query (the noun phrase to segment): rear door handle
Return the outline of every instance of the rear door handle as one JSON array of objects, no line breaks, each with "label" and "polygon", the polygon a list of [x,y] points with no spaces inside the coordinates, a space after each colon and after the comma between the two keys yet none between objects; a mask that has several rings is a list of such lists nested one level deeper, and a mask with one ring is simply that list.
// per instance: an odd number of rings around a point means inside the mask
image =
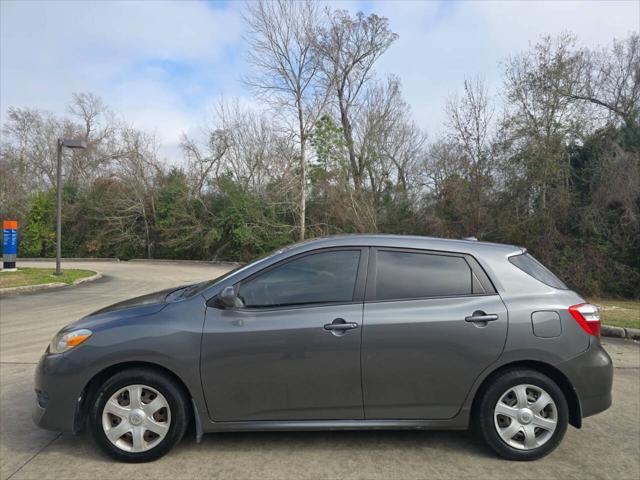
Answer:
[{"label": "rear door handle", "polygon": [[343,331],[357,328],[358,324],[354,322],[345,322],[344,319],[338,318],[331,323],[324,325],[324,329],[330,331]]},{"label": "rear door handle", "polygon": [[476,311],[470,316],[465,317],[465,322],[474,322],[472,323],[494,321],[499,318],[497,314],[486,314],[480,311]]}]

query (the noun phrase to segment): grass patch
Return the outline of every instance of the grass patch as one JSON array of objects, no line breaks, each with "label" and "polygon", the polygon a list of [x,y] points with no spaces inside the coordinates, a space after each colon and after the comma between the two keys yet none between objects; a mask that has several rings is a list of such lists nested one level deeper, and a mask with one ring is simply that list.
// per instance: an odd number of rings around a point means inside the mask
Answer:
[{"label": "grass patch", "polygon": [[593,299],[589,302],[601,306],[602,314],[601,320],[603,324],[621,327],[640,328],[640,301],[628,300]]},{"label": "grass patch", "polygon": [[63,269],[61,277],[53,275],[55,269],[51,268],[18,268],[17,272],[0,272],[0,288],[5,288],[23,286],[28,286],[52,283],[63,283],[70,284],[81,278],[93,276],[96,272],[88,270],[72,269]]}]

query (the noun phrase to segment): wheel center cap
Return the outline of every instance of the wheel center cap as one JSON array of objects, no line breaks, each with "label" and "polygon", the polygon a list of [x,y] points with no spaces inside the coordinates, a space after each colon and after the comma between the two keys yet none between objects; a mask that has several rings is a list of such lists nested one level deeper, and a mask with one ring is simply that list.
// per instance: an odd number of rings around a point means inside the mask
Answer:
[{"label": "wheel center cap", "polygon": [[145,418],[145,413],[141,410],[134,410],[130,415],[129,420],[132,425],[136,425],[136,426],[141,424]]},{"label": "wheel center cap", "polygon": [[526,408],[522,408],[518,413],[518,419],[520,423],[525,424],[525,425],[530,423],[533,419],[533,413],[530,409]]}]

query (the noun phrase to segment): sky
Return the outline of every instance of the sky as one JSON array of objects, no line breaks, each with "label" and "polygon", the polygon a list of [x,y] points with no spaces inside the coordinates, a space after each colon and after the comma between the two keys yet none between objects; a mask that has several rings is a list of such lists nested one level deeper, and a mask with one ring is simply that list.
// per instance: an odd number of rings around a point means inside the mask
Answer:
[{"label": "sky", "polygon": [[[181,134],[195,132],[210,118],[213,107],[220,98],[237,98],[242,105],[255,105],[254,100],[240,80],[249,68],[246,59],[245,27],[241,15],[244,5],[241,1],[157,1],[62,1],[50,0],[34,1],[0,0],[0,118],[4,121],[8,107],[33,107],[64,115],[74,92],[91,92],[101,96],[114,112],[135,126],[156,133],[162,144],[161,155],[175,158]],[[401,79],[405,98],[412,108],[414,119],[433,138],[443,131],[445,98],[461,89],[465,78],[483,77],[494,92],[501,86],[501,63],[506,57],[524,51],[544,34],[575,33],[583,46],[595,47],[640,30],[640,1],[416,1],[329,1],[331,7],[377,14],[389,18],[391,28],[400,38],[380,60],[376,68],[378,75],[394,74]]]}]

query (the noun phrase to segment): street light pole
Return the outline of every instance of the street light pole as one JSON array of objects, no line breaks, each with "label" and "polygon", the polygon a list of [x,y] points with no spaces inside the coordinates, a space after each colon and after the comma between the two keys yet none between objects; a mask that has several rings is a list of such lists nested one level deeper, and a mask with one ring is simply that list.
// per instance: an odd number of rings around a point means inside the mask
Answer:
[{"label": "street light pole", "polygon": [[56,221],[56,266],[55,275],[62,275],[61,268],[61,211],[62,201],[61,176],[62,178],[61,169],[61,162],[63,142],[62,138],[57,140],[57,201],[56,208],[57,212]]},{"label": "street light pole", "polygon": [[87,146],[85,140],[67,139],[59,138],[57,142],[57,203],[56,208],[57,212],[56,229],[56,269],[54,275],[62,275],[61,266],[61,229],[62,221],[61,217],[62,201],[62,170],[61,166],[62,160],[62,151],[63,147],[74,149],[85,149]]}]

